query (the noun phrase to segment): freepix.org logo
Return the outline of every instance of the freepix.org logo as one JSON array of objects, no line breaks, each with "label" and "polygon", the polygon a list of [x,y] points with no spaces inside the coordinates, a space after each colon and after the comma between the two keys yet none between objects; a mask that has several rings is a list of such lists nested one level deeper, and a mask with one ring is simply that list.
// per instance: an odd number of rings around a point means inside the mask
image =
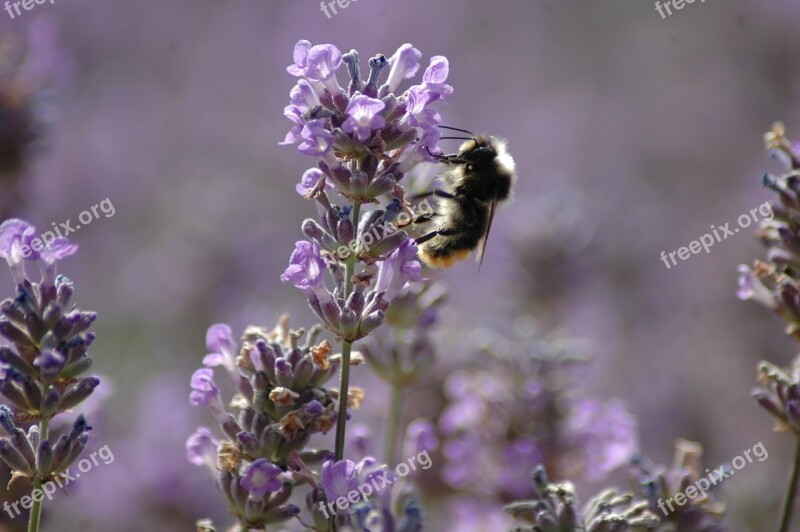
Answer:
[{"label": "freepix.org logo", "polygon": [[71,466],[43,484],[41,488],[34,489],[30,495],[26,495],[12,503],[3,501],[3,509],[12,519],[19,516],[23,510],[30,510],[34,503],[39,503],[46,497],[51,502],[58,488],[64,488],[81,477],[81,473],[85,474],[101,464],[108,465],[114,462],[114,455],[107,444],[101,448],[93,452],[86,458],[81,459],[77,464],[78,471],[71,472]]},{"label": "freepix.org logo", "polygon": [[30,11],[35,5],[42,4],[49,1],[50,4],[54,4],[54,0],[23,0],[19,1],[6,1],[4,9],[9,15],[12,20],[21,15],[20,5],[25,11]]}]

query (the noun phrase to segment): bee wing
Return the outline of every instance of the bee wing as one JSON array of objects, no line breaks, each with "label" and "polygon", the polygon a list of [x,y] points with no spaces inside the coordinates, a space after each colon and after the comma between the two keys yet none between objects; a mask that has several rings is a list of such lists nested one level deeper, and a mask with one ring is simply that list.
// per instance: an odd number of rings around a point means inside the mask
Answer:
[{"label": "bee wing", "polygon": [[476,260],[479,265],[479,271],[482,264],[484,255],[492,225],[497,203],[493,201],[490,205],[490,209],[488,221],[485,233],[479,242],[478,247],[478,252],[476,256]]}]

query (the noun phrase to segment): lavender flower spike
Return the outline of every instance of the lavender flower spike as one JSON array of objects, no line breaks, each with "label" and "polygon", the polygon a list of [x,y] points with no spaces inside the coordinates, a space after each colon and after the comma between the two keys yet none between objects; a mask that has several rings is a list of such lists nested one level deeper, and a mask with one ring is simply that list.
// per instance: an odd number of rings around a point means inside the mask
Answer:
[{"label": "lavender flower spike", "polygon": [[[27,477],[35,490],[69,468],[80,456],[87,443],[90,428],[83,415],[79,415],[68,434],[55,439],[50,433],[50,423],[54,416],[75,408],[92,394],[100,382],[97,377],[80,377],[93,365],[87,350],[95,336],[87,331],[96,318],[96,313],[78,310],[72,300],[74,289],[72,283],[63,276],[56,276],[57,263],[78,250],[63,237],[48,243],[32,236],[37,233],[32,224],[13,218],[0,224],[0,253],[8,262],[16,285],[16,297],[0,302],[0,333],[8,344],[0,348],[0,395],[13,407],[0,409],[0,422],[8,436],[0,438],[0,456],[13,471],[14,482]],[[29,530],[38,532],[42,507],[41,499],[31,507]],[[38,263],[42,275],[38,283],[30,279],[25,261]],[[31,426],[26,432],[20,427],[37,421],[39,426]]]},{"label": "lavender flower spike", "polygon": [[233,379],[238,391],[232,401],[222,400],[220,389],[213,380],[212,369],[200,368],[192,377],[190,397],[194,404],[211,406],[223,436],[219,439],[208,429],[201,427],[186,440],[187,459],[195,465],[208,467],[214,475],[216,484],[229,510],[241,528],[264,529],[296,516],[301,510],[288,502],[296,485],[303,481],[288,472],[290,460],[297,455],[313,464],[321,463],[329,453],[306,449],[312,434],[328,432],[334,426],[335,412],[333,400],[323,386],[333,373],[333,366],[328,359],[330,352],[329,341],[316,342],[321,327],[317,326],[308,331],[289,329],[287,316],[283,316],[273,330],[250,325],[244,332],[240,344],[233,344],[230,329],[220,323],[209,328],[209,349],[230,352],[235,362]]}]

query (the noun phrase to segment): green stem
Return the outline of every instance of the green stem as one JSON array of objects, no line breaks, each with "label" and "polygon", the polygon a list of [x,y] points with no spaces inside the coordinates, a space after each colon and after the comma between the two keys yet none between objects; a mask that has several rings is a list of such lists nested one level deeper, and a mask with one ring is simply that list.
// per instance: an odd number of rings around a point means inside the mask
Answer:
[{"label": "green stem", "polygon": [[[339,461],[343,459],[344,454],[347,407],[349,392],[350,361],[352,348],[352,342],[346,341],[342,341],[342,354],[340,374],[339,393],[339,409],[336,429],[335,448],[335,460]],[[347,260],[345,264],[345,277],[344,294],[343,298],[346,302],[352,290],[352,278],[355,272],[355,267],[357,260],[356,254],[352,254]],[[360,202],[355,202],[353,208],[352,214],[357,236],[358,238],[358,227],[360,219],[360,210],[361,206]]]},{"label": "green stem", "polygon": [[[28,532],[39,532],[43,501],[40,497],[38,501],[34,499],[33,505],[31,509],[28,528]],[[48,440],[49,434],[49,419],[42,419],[39,424],[39,435],[40,441]],[[34,491],[42,489],[42,480],[37,478],[33,484]]]},{"label": "green stem", "polygon": [[339,409],[336,429],[335,452],[335,460],[339,461],[343,459],[345,442],[345,428],[349,387],[350,359],[352,343],[344,341],[342,345],[342,355],[340,375],[339,396]]},{"label": "green stem", "polygon": [[391,466],[396,465],[395,455],[395,451],[398,433],[399,428],[402,416],[403,390],[401,384],[394,382],[392,385],[389,423],[387,436],[386,449],[386,457],[387,463]]},{"label": "green stem", "polygon": [[784,505],[779,532],[789,532],[793,515],[794,503],[797,494],[798,482],[800,479],[800,438],[798,438],[795,454],[794,462],[790,479],[790,482]]}]

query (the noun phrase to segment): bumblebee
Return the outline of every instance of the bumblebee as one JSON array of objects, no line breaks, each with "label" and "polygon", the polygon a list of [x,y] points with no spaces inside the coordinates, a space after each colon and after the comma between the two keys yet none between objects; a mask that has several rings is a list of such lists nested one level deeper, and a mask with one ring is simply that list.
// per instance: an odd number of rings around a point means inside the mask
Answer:
[{"label": "bumblebee", "polygon": [[[458,154],[434,155],[440,162],[447,164],[448,168],[442,178],[442,187],[417,198],[432,195],[438,199],[434,213],[414,222],[433,222],[437,228],[416,238],[419,258],[428,266],[434,268],[448,268],[467,257],[477,249],[476,261],[481,265],[497,205],[509,199],[516,178],[515,164],[507,149],[506,142],[493,136],[481,135],[476,136],[465,130],[446,127],[472,135],[460,146]],[[442,137],[444,138],[464,140],[464,137]]]}]

